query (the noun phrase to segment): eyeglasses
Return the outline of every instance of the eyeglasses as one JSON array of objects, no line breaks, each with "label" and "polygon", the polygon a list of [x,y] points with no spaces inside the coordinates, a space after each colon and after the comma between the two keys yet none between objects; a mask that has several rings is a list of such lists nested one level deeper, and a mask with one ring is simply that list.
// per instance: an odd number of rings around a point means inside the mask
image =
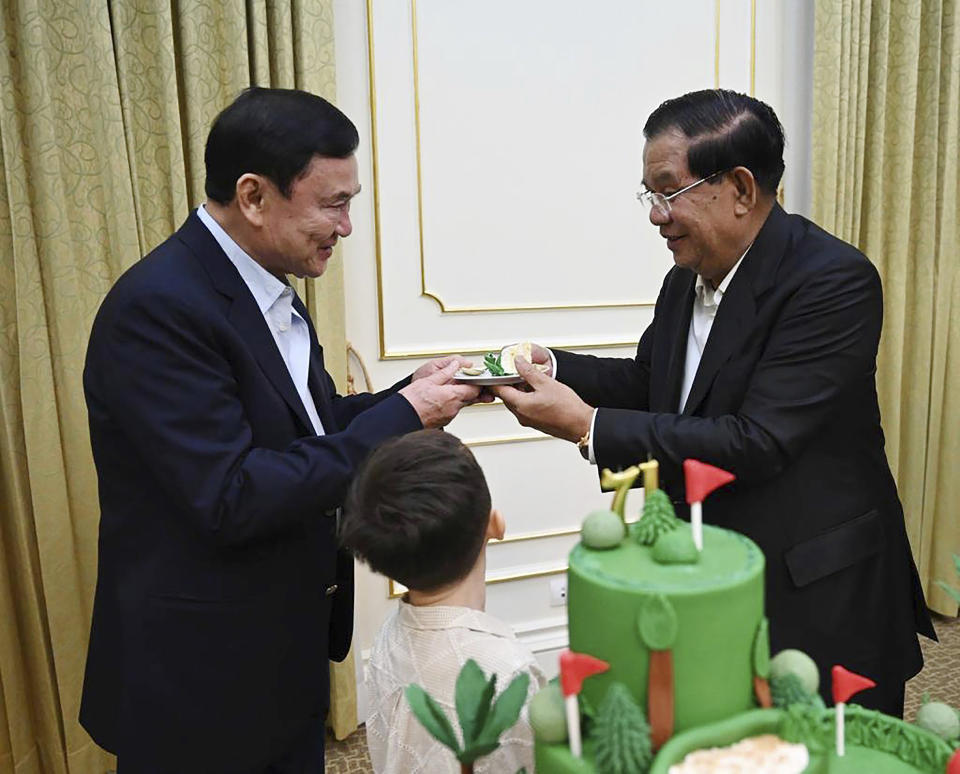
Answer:
[{"label": "eyeglasses", "polygon": [[729,171],[729,169],[720,170],[700,179],[693,183],[669,195],[664,195],[660,193],[648,191],[640,191],[636,193],[636,197],[642,204],[648,214],[652,211],[656,211],[658,215],[665,217],[669,217],[671,210],[671,200],[712,179]]}]

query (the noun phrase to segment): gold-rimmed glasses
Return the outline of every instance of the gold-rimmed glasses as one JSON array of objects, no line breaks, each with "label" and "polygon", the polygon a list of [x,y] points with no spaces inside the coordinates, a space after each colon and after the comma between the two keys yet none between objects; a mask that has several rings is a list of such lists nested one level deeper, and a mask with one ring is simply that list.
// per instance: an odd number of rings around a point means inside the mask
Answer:
[{"label": "gold-rimmed glasses", "polygon": [[715,172],[694,182],[671,194],[667,195],[646,190],[636,192],[636,196],[648,213],[655,211],[662,217],[669,217],[671,210],[671,200],[714,178],[727,172],[729,168]]}]

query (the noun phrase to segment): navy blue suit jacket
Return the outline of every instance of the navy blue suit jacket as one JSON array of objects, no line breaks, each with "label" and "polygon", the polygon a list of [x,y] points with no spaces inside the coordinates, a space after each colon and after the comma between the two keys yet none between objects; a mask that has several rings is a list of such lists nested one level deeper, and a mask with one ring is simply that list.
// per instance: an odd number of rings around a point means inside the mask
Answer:
[{"label": "navy blue suit jacket", "polygon": [[788,215],[776,204],[723,296],[684,409],[678,413],[696,274],[676,266],[665,276],[653,320],[641,338],[635,359],[599,358],[556,351],[559,377],[598,410],[592,440],[598,467],[621,468],[653,456],[660,461],[662,485],[685,514],[682,461],[692,457],[733,472],[738,481],[712,494],[704,505],[704,520],[748,535],[762,547],[767,561],[766,596],[772,651],[799,647],[818,661],[823,691],[829,692],[828,669],[838,663],[872,677],[888,689],[916,673],[923,664],[915,631],[934,637],[905,531],[902,509],[886,459],[875,384],[875,364],[882,321],[882,294],[878,273],[864,255],[798,215]]},{"label": "navy blue suit jacket", "polygon": [[[101,746],[119,755],[125,771],[261,772],[316,715],[327,712],[329,658],[344,659],[352,637],[353,561],[336,548],[334,517],[357,467],[371,449],[384,439],[422,427],[415,410],[397,391],[404,382],[380,393],[340,397],[326,371],[312,324],[309,385],[327,435],[317,437],[263,317],[245,283],[194,212],[179,231],[123,275],[104,299],[91,333],[84,378],[101,507],[98,576],[80,722]],[[309,322],[309,315],[297,299],[296,309]]]}]

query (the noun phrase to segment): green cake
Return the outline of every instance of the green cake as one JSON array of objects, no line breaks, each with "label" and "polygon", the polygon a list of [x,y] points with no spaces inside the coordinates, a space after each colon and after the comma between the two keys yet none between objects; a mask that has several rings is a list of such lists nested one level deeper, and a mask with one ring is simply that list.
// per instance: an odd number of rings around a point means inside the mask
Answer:
[{"label": "green cake", "polygon": [[[931,732],[858,706],[847,707],[846,755],[838,759],[832,745],[836,716],[806,683],[818,672],[806,654],[788,650],[776,658],[772,679],[763,593],[765,559],[758,546],[740,533],[709,526],[678,521],[665,494],[656,488],[655,461],[615,475],[604,470],[604,486],[618,489],[611,512],[596,511],[585,520],[580,542],[570,552],[568,575],[569,656],[580,654],[607,662],[605,672],[594,667],[572,680],[561,679],[565,700],[556,685],[531,707],[530,718],[536,734],[534,763],[539,774],[666,774],[689,753],[704,748],[723,747],[769,733],[809,756],[804,774],[844,774],[848,772],[960,774],[960,751]],[[646,496],[642,518],[624,529],[624,506],[628,487],[645,467]],[[688,498],[693,487],[699,498],[733,477],[709,466],[694,462],[714,483],[695,482],[686,469]],[[574,756],[565,734],[579,725],[584,729],[581,757]],[[771,710],[771,679],[774,697],[787,708]],[[634,704],[632,712],[623,712],[623,702]],[[562,701],[570,714],[565,727]],[[793,673],[782,675],[783,664]]]},{"label": "green cake", "polygon": [[[734,532],[708,526],[704,527],[704,550],[695,564],[661,564],[652,557],[652,548],[636,542],[638,524],[633,524],[619,547],[601,551],[579,544],[570,553],[568,577],[569,637],[572,651],[588,653],[609,662],[610,670],[585,681],[582,696],[597,708],[611,683],[622,682],[646,711],[651,648],[641,638],[640,626],[645,610],[658,599],[665,600],[676,616],[676,632],[672,650],[674,686],[674,730],[679,731],[725,718],[754,706],[752,651],[763,617],[763,554],[751,540]],[[690,531],[685,524],[676,528]]]}]

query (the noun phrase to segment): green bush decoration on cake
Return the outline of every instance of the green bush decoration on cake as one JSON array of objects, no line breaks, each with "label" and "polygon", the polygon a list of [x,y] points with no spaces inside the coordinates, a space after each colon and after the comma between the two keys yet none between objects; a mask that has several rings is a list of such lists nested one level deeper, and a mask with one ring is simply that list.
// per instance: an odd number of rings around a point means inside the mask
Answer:
[{"label": "green bush decoration on cake", "polygon": [[643,774],[648,770],[653,758],[649,729],[643,712],[633,699],[628,690],[622,683],[614,682],[609,688],[600,708],[592,734],[595,744],[595,759],[598,771],[604,774]]},{"label": "green bush decoration on cake", "polygon": [[770,680],[770,688],[773,705],[779,708],[784,708],[798,704],[820,709],[824,708],[824,703],[819,694],[809,692],[796,674],[790,673],[785,673]]},{"label": "green bush decoration on cake", "polygon": [[948,742],[956,741],[960,736],[960,718],[955,710],[947,704],[940,702],[925,701],[916,714],[915,724],[933,733]]},{"label": "green bush decoration on cake", "polygon": [[681,527],[667,531],[659,535],[654,542],[651,554],[652,558],[659,564],[693,564],[699,561],[700,554],[697,550],[690,529]]},{"label": "green bush decoration on cake", "polygon": [[441,706],[419,686],[412,684],[406,688],[405,695],[416,717],[431,735],[451,750],[463,766],[464,772],[471,772],[474,760],[490,753],[499,747],[499,736],[516,722],[526,698],[530,677],[525,673],[518,675],[494,702],[497,674],[487,679],[475,661],[470,658],[460,671],[455,688],[455,706],[462,733],[463,748],[459,744],[455,733]]},{"label": "green bush decoration on cake", "polygon": [[770,678],[769,627],[767,618],[763,617],[758,626],[753,647],[753,669],[755,676],[765,679]]},{"label": "green bush decoration on cake", "polygon": [[560,686],[555,682],[551,682],[538,691],[531,701],[529,707],[529,720],[537,740],[546,743],[559,743],[566,742],[568,735],[564,699]]},{"label": "green bush decoration on cake", "polygon": [[771,681],[779,678],[788,673],[796,675],[807,692],[813,694],[818,692],[819,686],[819,671],[814,661],[804,652],[794,649],[785,649],[775,655],[771,661],[770,668]]},{"label": "green bush decoration on cake", "polygon": [[641,606],[637,622],[640,639],[650,651],[663,651],[671,649],[676,639],[678,631],[678,621],[676,613],[672,606],[665,596],[661,594],[655,594],[646,598]]},{"label": "green bush decoration on cake", "polygon": [[644,506],[641,519],[637,522],[634,535],[636,540],[643,545],[652,546],[660,535],[675,529],[682,523],[676,516],[671,501],[663,490],[656,489],[646,493]]},{"label": "green bush decoration on cake", "polygon": [[619,545],[625,536],[626,530],[623,520],[616,512],[609,510],[596,510],[589,514],[584,521],[581,530],[581,538],[584,545],[590,548],[600,550],[613,548]]}]

